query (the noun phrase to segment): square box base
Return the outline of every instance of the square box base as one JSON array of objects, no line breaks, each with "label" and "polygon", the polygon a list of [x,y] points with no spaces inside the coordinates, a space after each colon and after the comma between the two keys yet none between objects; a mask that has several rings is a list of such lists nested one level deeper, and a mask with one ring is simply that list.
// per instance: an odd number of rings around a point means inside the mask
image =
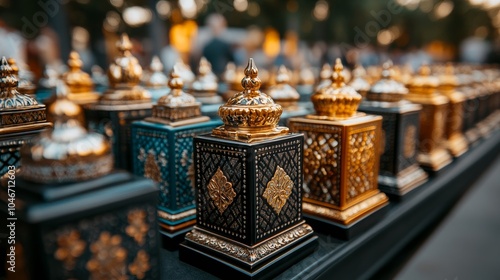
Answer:
[{"label": "square box base", "polygon": [[[255,245],[252,253],[258,256],[252,256],[258,259],[260,255],[277,248],[279,248],[262,259],[251,264],[243,262],[237,258],[230,256],[231,252],[227,253],[223,253],[219,250],[215,250],[208,245],[204,246],[191,242],[188,240],[180,244],[179,253],[180,260],[200,268],[222,279],[271,279],[279,274],[314,251],[318,245],[318,238],[312,234],[312,229],[301,238],[283,246],[290,235],[297,236],[297,232],[293,232],[294,230],[303,231],[303,226],[311,227],[300,223],[295,229],[278,235],[263,242],[262,246]],[[233,255],[237,254],[251,258],[249,248],[240,248],[233,251]],[[208,240],[225,243],[225,238],[214,236],[210,236]],[[228,244],[224,244],[221,246],[228,246]]]},{"label": "square box base", "polygon": [[405,170],[401,171],[398,176],[389,175],[383,175],[379,174],[378,180],[379,184],[379,189],[392,197],[401,197],[405,195],[416,188],[424,183],[428,181],[428,176],[426,172],[417,165],[413,165]]}]

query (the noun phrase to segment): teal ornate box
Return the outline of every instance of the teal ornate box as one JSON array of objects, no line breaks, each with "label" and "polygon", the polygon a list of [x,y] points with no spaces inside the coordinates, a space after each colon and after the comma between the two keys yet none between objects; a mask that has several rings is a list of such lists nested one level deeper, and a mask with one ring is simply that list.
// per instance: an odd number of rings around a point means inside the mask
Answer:
[{"label": "teal ornate box", "polygon": [[175,248],[195,222],[196,214],[194,192],[194,170],[192,157],[193,149],[193,137],[197,135],[207,133],[222,123],[201,115],[200,103],[192,96],[182,91],[183,82],[178,73],[178,66],[174,66],[174,70],[170,73],[169,88],[169,93],[159,98],[158,104],[153,106],[153,115],[141,121],[134,122],[131,127],[132,157],[133,172],[137,175],[149,178],[158,183],[160,189],[158,209],[160,231],[163,236],[164,244],[168,248]]},{"label": "teal ornate box", "polygon": [[158,205],[158,212],[161,234],[172,238],[189,230],[189,226],[194,224],[196,216],[194,186],[194,170],[192,157],[194,136],[210,132],[213,128],[221,124],[217,119],[199,123],[175,127],[168,125],[143,121],[133,122],[131,131],[132,139],[133,173],[142,176],[149,178],[158,183],[160,190]]}]

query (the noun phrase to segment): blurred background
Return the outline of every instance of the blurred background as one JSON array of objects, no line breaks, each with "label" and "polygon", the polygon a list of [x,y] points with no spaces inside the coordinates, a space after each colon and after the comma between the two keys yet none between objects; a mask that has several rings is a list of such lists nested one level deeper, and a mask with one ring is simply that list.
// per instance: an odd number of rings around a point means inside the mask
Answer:
[{"label": "blurred background", "polygon": [[105,69],[114,56],[116,40],[122,32],[128,33],[133,43],[133,52],[143,66],[148,65],[154,55],[159,55],[167,72],[180,57],[194,68],[203,55],[212,63],[214,72],[220,75],[228,61],[234,61],[238,66],[244,64],[248,57],[253,57],[260,68],[283,64],[295,69],[307,66],[318,69],[325,61],[330,63],[338,56],[349,66],[359,62],[365,66],[378,64],[388,58],[399,64],[409,64],[415,68],[423,62],[436,62],[451,61],[475,63],[500,63],[500,0],[354,0],[350,1],[300,0],[79,0],[0,0],[0,49],[3,55],[16,58],[21,69],[28,67],[38,79],[47,67],[63,72],[69,52],[73,49],[79,52],[84,62],[84,70],[89,71],[94,64]]}]

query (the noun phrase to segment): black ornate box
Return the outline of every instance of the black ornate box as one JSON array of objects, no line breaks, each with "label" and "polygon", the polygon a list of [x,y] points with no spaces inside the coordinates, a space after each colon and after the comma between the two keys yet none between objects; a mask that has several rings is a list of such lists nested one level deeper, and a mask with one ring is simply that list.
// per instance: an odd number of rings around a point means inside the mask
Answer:
[{"label": "black ornate box", "polygon": [[407,103],[389,107],[379,107],[372,102],[366,101],[362,102],[358,110],[368,114],[379,115],[383,117],[380,165],[378,180],[379,188],[386,193],[398,196],[402,196],[414,188],[427,180],[427,175],[420,167],[417,161],[419,126],[419,115],[421,110],[421,106],[416,104]]},{"label": "black ornate box", "polygon": [[156,219],[156,209],[157,189],[150,180],[136,178],[126,172],[115,172],[99,178],[81,182],[65,184],[42,184],[28,182],[19,177],[11,181],[4,180],[0,192],[0,205],[2,213],[8,210],[7,185],[15,185],[15,202],[14,219],[6,222],[15,224],[15,241],[16,279],[159,279],[160,273],[159,243]]},{"label": "black ornate box", "polygon": [[[180,259],[215,272],[220,262],[225,262],[242,269],[218,272],[225,277],[239,277],[250,278],[255,276],[254,271],[264,270],[275,262],[286,264],[298,259],[314,250],[316,239],[311,237],[312,229],[303,222],[301,213],[302,189],[303,136],[299,134],[292,134],[274,139],[253,143],[244,143],[205,135],[194,138],[194,156],[196,172],[197,210],[197,224],[194,230],[186,235],[186,244],[181,244]],[[209,252],[210,257],[194,259],[197,251]],[[277,271],[273,270],[265,277],[270,277]],[[276,260],[277,254],[286,256]]]}]

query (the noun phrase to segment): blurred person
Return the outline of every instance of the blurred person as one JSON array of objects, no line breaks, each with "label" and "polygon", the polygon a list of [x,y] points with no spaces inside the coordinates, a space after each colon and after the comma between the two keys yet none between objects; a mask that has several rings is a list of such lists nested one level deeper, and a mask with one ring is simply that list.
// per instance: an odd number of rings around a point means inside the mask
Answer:
[{"label": "blurred person", "polygon": [[477,29],[480,31],[476,31],[474,35],[465,39],[461,42],[459,47],[460,51],[460,58],[462,62],[477,64],[483,63],[486,61],[487,57],[491,50],[491,45],[485,38],[481,33],[481,29],[479,28]]},{"label": "blurred person", "polygon": [[261,29],[255,26],[250,26],[247,30],[247,35],[246,35],[242,45],[235,51],[234,58],[236,65],[241,66],[246,66],[247,61],[251,56],[256,64],[256,65],[260,65],[261,68],[269,68],[272,64],[266,55],[263,50],[264,35]]},{"label": "blurred person", "polygon": [[68,68],[62,60],[59,45],[59,39],[57,33],[50,27],[45,26],[40,28],[40,34],[36,38],[34,43],[41,60],[42,64],[46,68],[50,68],[56,70],[60,74],[64,73]]},{"label": "blurred person", "polygon": [[8,58],[14,58],[21,71],[26,67],[27,63],[26,50],[27,42],[24,38],[20,32],[9,26],[9,25],[4,19],[0,18],[0,48],[2,55]]},{"label": "blurred person", "polygon": [[234,60],[233,54],[230,45],[221,38],[223,33],[226,29],[227,25],[225,18],[219,14],[213,14],[208,16],[206,24],[210,29],[212,33],[213,38],[207,43],[203,49],[203,56],[211,63],[213,72],[219,77],[224,71],[227,63]]}]

